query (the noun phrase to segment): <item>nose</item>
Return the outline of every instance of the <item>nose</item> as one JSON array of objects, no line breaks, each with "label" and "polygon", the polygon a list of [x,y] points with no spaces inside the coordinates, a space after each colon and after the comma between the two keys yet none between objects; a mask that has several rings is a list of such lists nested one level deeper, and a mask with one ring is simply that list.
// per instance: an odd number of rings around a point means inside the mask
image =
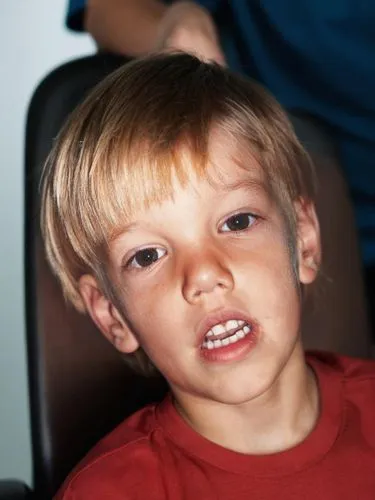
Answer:
[{"label": "nose", "polygon": [[185,263],[184,268],[184,275],[182,291],[184,297],[187,302],[194,304],[206,299],[211,296],[223,295],[233,289],[234,281],[232,274],[225,262],[226,259],[223,256],[211,249],[205,249],[191,254]]}]

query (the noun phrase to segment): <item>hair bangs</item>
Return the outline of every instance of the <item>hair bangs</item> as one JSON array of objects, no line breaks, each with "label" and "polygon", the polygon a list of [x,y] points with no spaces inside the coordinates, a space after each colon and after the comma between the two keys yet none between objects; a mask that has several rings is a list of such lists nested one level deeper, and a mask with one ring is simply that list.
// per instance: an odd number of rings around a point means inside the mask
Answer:
[{"label": "hair bangs", "polygon": [[93,248],[106,243],[119,233],[123,226],[128,224],[142,211],[148,209],[155,204],[159,204],[168,199],[173,199],[176,181],[183,186],[187,184],[192,174],[200,178],[207,176],[208,153],[208,138],[198,131],[188,136],[153,142],[148,138],[134,138],[131,145],[126,137],[120,138],[121,144],[113,144],[112,140],[94,159],[86,183],[77,190],[80,194],[79,204],[81,208],[79,217]]}]

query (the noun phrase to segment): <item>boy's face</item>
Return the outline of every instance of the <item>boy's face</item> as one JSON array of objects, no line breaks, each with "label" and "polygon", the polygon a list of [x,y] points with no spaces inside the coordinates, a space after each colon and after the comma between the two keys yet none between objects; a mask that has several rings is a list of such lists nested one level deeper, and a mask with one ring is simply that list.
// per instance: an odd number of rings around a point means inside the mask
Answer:
[{"label": "boy's face", "polygon": [[91,276],[81,278],[81,293],[91,316],[108,338],[123,352],[130,352],[141,346],[167,380],[180,403],[187,405],[193,398],[228,403],[242,403],[258,396],[271,388],[285,367],[299,355],[300,300],[298,280],[306,284],[314,280],[319,259],[319,232],[313,207],[298,205],[298,237],[297,252],[299,263],[296,275],[292,265],[285,227],[280,211],[265,188],[261,169],[254,159],[245,171],[228,153],[224,140],[213,141],[209,181],[192,178],[184,189],[176,182],[173,198],[140,213],[110,245],[110,272],[117,288],[126,324],[119,313],[101,294]]}]

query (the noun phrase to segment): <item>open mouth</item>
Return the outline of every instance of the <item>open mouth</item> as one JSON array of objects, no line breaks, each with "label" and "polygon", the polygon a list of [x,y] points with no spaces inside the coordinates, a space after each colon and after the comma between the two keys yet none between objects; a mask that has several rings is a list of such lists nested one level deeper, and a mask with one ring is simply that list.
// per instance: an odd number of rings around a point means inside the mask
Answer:
[{"label": "open mouth", "polygon": [[251,326],[247,322],[243,320],[232,319],[223,323],[219,323],[213,326],[207,333],[202,344],[202,349],[206,349],[210,350],[219,348],[233,344],[246,337],[251,331]]}]

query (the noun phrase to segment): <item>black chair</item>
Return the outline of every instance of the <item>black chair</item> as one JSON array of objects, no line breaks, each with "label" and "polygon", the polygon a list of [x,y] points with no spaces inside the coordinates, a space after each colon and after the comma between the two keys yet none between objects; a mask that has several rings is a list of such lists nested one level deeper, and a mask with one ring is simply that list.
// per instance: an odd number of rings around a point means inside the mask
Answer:
[{"label": "black chair", "polygon": [[124,58],[102,54],[71,61],[56,69],[45,78],[35,91],[28,111],[26,137],[26,178],[25,251],[27,335],[33,459],[33,491],[16,482],[4,482],[0,486],[0,499],[51,499],[68,473],[95,443],[125,417],[148,402],[160,399],[165,391],[165,383],[161,378],[147,379],[130,371],[117,353],[102,337],[88,318],[79,314],[63,300],[61,291],[46,262],[39,227],[39,186],[43,165],[55,138],[68,115],[91,88],[108,74],[125,62]]}]

